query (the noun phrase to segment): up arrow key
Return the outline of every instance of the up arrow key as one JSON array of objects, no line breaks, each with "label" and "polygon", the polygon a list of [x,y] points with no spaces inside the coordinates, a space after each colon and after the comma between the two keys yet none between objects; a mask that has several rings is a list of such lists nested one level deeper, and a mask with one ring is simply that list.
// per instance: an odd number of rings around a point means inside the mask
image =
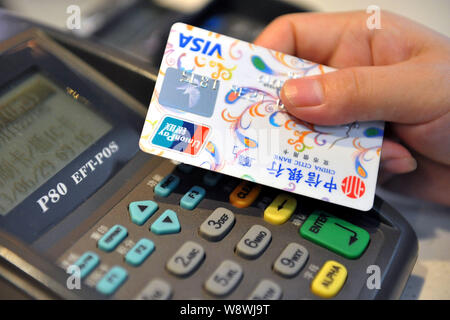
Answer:
[{"label": "up arrow key", "polygon": [[143,201],[139,201],[131,202],[129,206],[129,211],[130,217],[132,222],[138,225],[142,225],[156,212],[158,208],[158,204],[156,202],[149,200],[145,200]]},{"label": "up arrow key", "polygon": [[168,223],[173,223],[173,222],[168,215],[165,219],[164,217],[164,220],[161,222]]}]

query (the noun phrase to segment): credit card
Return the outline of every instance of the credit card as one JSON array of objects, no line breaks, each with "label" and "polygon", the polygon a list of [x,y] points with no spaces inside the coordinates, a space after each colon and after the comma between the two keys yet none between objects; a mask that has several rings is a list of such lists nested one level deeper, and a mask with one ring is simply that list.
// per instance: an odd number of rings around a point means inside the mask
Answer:
[{"label": "credit card", "polygon": [[331,72],[335,69],[182,23],[177,23],[172,26],[140,140],[140,148],[145,152],[294,193],[365,211],[370,210],[373,205],[385,123],[380,121],[350,123],[339,126],[321,126],[305,122],[288,114],[280,99],[280,90],[285,80]]}]

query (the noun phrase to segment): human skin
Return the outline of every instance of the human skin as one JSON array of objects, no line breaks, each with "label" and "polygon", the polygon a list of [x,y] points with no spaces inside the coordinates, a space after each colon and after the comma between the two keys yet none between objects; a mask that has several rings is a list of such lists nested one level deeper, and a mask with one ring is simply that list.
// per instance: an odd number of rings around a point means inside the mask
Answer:
[{"label": "human skin", "polygon": [[305,121],[321,125],[336,125],[360,121],[382,120],[387,121],[385,137],[382,147],[379,181],[389,189],[394,189],[403,193],[446,205],[450,204],[450,39],[406,18],[384,11],[381,14],[381,29],[369,30],[366,24],[369,15],[364,12],[326,13],[300,13],[281,16],[268,25],[255,41],[255,44],[336,68],[338,71],[321,75],[289,80],[285,82],[280,94],[283,103],[290,114]]}]

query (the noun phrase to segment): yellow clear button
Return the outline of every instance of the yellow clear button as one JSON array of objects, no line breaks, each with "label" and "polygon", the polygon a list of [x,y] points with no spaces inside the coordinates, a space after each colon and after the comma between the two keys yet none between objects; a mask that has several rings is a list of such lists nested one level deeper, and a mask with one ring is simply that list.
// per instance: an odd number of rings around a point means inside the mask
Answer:
[{"label": "yellow clear button", "polygon": [[297,205],[297,200],[293,197],[287,194],[279,194],[268,207],[264,210],[264,220],[269,223],[276,225],[284,224],[291,216],[295,210]]},{"label": "yellow clear button", "polygon": [[248,207],[255,201],[259,194],[261,190],[261,186],[248,181],[242,181],[232,192],[229,197],[230,203],[234,206],[238,208],[244,208]]},{"label": "yellow clear button", "polygon": [[313,280],[311,284],[311,291],[316,295],[323,298],[331,298],[338,294],[345,282],[347,277],[347,271],[345,266],[335,261],[329,260],[322,267],[316,276]]}]

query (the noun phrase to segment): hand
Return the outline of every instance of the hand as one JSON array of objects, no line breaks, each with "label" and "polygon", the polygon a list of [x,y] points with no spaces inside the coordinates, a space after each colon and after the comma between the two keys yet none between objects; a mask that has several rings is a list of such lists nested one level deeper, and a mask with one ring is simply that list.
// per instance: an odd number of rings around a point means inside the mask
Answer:
[{"label": "hand", "polygon": [[344,13],[301,13],[282,16],[273,21],[256,40],[255,44],[340,69],[335,72],[286,81],[281,91],[281,99],[290,114],[302,120],[321,125],[336,125],[359,121],[381,120],[388,121],[381,156],[380,180],[406,193],[450,206],[450,42],[448,38],[407,19],[387,12],[381,12],[381,29],[370,30],[365,26],[368,15],[364,12]]}]

